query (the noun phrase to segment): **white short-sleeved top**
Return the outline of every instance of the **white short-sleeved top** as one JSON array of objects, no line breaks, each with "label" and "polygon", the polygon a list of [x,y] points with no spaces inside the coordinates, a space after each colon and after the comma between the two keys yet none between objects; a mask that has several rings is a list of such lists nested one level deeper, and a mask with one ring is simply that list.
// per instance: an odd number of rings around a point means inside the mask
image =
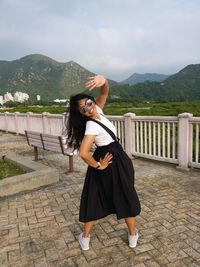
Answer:
[{"label": "white short-sleeved top", "polygon": [[[86,126],[85,135],[94,135],[96,136],[95,140],[95,144],[98,146],[102,146],[107,145],[114,141],[113,139],[107,131],[101,126],[95,122],[93,121],[87,121]],[[98,122],[99,121],[106,126],[116,135],[116,130],[114,125],[105,117],[103,112],[100,107],[99,108],[96,104],[96,108],[99,115],[101,119],[98,119]]]}]

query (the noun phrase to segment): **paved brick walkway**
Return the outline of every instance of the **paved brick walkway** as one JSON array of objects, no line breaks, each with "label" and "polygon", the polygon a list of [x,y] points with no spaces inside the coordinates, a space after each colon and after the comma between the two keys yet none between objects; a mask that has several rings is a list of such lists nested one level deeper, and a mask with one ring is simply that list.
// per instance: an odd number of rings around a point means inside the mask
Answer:
[{"label": "paved brick walkway", "polygon": [[[193,171],[186,173],[177,171],[173,165],[161,164],[152,161],[134,160],[134,164],[136,171],[136,186],[142,205],[141,215],[137,217],[137,227],[140,233],[138,245],[135,249],[130,249],[127,245],[127,231],[124,220],[117,221],[114,215],[109,216],[97,222],[92,234],[90,250],[85,252],[80,250],[76,237],[81,232],[81,224],[78,220],[79,204],[86,166],[79,158],[75,156],[75,166],[76,172],[72,174],[66,173],[68,161],[63,155],[48,152],[42,152],[41,162],[56,167],[60,173],[60,182],[54,185],[0,199],[0,266],[26,267],[65,266],[93,266],[97,267],[102,266],[124,267],[128,266],[141,267],[182,267],[186,266],[195,267],[200,266],[200,171]],[[27,146],[24,137],[0,133],[0,155],[4,155],[9,151],[14,151],[27,157],[33,157],[33,151]]]}]

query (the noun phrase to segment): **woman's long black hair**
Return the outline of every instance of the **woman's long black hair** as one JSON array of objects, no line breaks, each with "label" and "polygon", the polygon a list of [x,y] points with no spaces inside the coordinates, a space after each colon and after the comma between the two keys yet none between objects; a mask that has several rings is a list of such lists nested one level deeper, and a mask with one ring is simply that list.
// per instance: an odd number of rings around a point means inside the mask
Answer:
[{"label": "woman's long black hair", "polygon": [[93,100],[95,103],[94,97],[83,93],[81,93],[70,97],[70,100],[69,113],[66,125],[67,127],[67,134],[68,144],[76,149],[80,147],[81,142],[84,136],[86,126],[87,118],[87,117],[81,114],[78,109],[78,101],[83,100],[81,99],[87,98]]}]

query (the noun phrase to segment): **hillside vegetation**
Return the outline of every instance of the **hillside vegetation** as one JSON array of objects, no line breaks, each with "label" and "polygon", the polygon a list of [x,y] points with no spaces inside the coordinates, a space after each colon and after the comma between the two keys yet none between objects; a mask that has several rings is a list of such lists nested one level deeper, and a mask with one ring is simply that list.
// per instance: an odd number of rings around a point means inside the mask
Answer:
[{"label": "hillside vegetation", "polygon": [[[192,114],[197,117],[200,117],[200,102],[196,101],[194,102],[180,102],[158,103],[148,103],[126,102],[117,102],[109,103],[109,101],[105,107],[104,112],[107,115],[123,115],[126,113],[130,112],[134,113],[139,116],[176,116],[181,113],[187,112]],[[46,106],[42,107],[32,106],[22,106],[18,105],[20,106],[7,111],[11,112],[15,112],[17,111],[21,113],[31,112],[35,113],[39,113],[48,112],[54,114],[61,114],[65,112],[68,112],[68,108],[64,106],[57,107],[53,106]],[[0,110],[1,113],[6,111]]]},{"label": "hillside vegetation", "polygon": [[[69,98],[70,95],[85,91],[84,90],[84,85],[88,76],[96,75],[73,61],[70,61],[66,63],[60,63],[46,56],[35,54],[37,55],[30,55],[14,61],[0,61],[0,95],[4,95],[7,91],[12,93],[19,91],[29,94],[31,101],[36,100],[36,94],[40,95],[42,100],[47,101],[51,101],[57,98]],[[148,78],[155,79],[160,78],[165,80],[160,81],[147,81],[133,85],[125,84],[121,84],[111,80],[109,80],[110,90],[109,99],[117,101],[135,101],[139,102],[150,101],[158,102],[169,101],[191,101],[200,100],[200,64],[193,65],[188,65],[177,73],[165,79],[163,75],[159,76],[161,74],[151,74]],[[94,90],[91,94],[97,95],[99,90]],[[144,79],[145,75],[138,75]]]},{"label": "hillside vegetation", "polygon": [[116,85],[111,88],[110,97],[112,99],[120,99],[136,101],[158,101],[156,102],[163,101],[189,101],[200,100],[200,64],[196,64],[194,65],[189,65],[176,74],[173,75],[166,79],[162,82],[153,82],[147,81],[143,83],[139,83],[134,85]]},{"label": "hillside vegetation", "polygon": [[156,73],[147,73],[143,74],[135,73],[133,74],[128,78],[120,82],[120,84],[127,84],[131,85],[144,82],[147,81],[156,81],[161,82],[169,77],[169,75],[160,74]]},{"label": "hillside vegetation", "polygon": [[[41,95],[41,98],[45,100],[52,100],[58,98],[69,98],[70,94],[75,94],[79,92],[84,91],[84,84],[86,81],[88,76],[96,75],[94,73],[89,71],[75,62],[71,61],[66,63],[60,63],[48,57],[41,55],[37,55],[32,55],[26,56],[18,60],[10,61],[0,61],[0,95],[4,95],[7,91],[13,93],[17,91],[28,93],[31,99],[34,100],[36,99],[36,94]],[[117,82],[111,81],[110,82],[111,85]]]}]

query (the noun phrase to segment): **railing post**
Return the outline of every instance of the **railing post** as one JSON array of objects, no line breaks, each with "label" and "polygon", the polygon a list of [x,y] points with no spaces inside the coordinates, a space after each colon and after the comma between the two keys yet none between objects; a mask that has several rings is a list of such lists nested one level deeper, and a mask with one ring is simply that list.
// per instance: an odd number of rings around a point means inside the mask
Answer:
[{"label": "railing post", "polygon": [[135,114],[133,113],[126,113],[125,115],[124,113],[125,127],[125,150],[129,157],[132,157],[135,150],[135,131],[134,122],[132,122],[132,120],[135,116]]},{"label": "railing post", "polygon": [[18,114],[21,114],[18,112],[13,113],[15,114],[15,129],[16,135],[19,135],[19,126],[18,128],[19,125],[18,120],[18,116],[17,118]]},{"label": "railing post", "polygon": [[27,130],[29,130],[30,132],[31,128],[31,114],[32,116],[33,112],[27,112]]},{"label": "railing post", "polygon": [[8,132],[8,116],[9,112],[6,111],[4,114],[5,114],[5,130],[7,134]]},{"label": "railing post", "polygon": [[68,117],[69,113],[64,112],[63,114],[62,112],[62,133],[60,134],[65,135],[66,135],[66,124]]},{"label": "railing post", "polygon": [[47,115],[51,114],[48,112],[43,112],[42,115],[42,121],[43,129],[43,133],[46,134],[46,133],[51,134],[48,130],[48,120]]},{"label": "railing post", "polygon": [[183,113],[178,115],[178,121],[179,119],[178,126],[178,160],[179,164],[177,167],[177,169],[187,171],[189,171],[189,162],[190,144],[191,144],[190,139],[190,128],[189,121],[193,114],[187,113]]}]

